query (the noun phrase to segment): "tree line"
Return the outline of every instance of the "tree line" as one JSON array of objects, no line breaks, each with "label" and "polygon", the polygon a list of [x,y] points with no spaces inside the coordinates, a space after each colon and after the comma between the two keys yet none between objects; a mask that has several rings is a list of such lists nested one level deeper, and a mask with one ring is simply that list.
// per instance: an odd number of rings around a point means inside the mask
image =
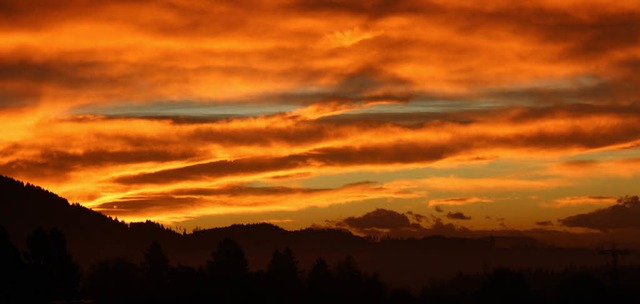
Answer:
[{"label": "tree line", "polygon": [[116,258],[102,261],[83,271],[67,249],[64,233],[57,229],[45,230],[37,227],[27,238],[25,252],[20,252],[12,243],[7,232],[0,225],[0,303],[56,303],[88,301],[95,303],[355,303],[596,303],[611,301],[637,303],[640,298],[640,269],[631,267],[625,269],[628,278],[636,278],[635,283],[625,286],[615,286],[606,280],[606,269],[570,269],[560,272],[541,270],[516,271],[508,269],[498,269],[482,274],[461,274],[449,280],[429,283],[418,295],[407,290],[391,288],[376,275],[361,270],[354,258],[350,256],[331,264],[319,257],[306,273],[300,268],[293,252],[288,248],[275,248],[265,271],[250,271],[244,251],[236,242],[228,238],[213,246],[209,259],[199,267],[172,264],[159,242],[153,241],[141,255],[141,263],[136,263],[123,258]]}]

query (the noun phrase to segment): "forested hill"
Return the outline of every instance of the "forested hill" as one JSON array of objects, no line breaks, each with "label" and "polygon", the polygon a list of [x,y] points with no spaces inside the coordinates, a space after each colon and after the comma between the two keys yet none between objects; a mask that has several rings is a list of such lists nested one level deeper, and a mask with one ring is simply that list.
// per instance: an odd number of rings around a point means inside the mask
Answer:
[{"label": "forested hill", "polygon": [[527,239],[522,242],[516,240],[515,244],[539,244],[533,247],[512,246],[508,247],[494,246],[502,241],[514,241],[500,238],[483,238],[471,239],[434,236],[421,239],[385,240],[376,241],[352,235],[348,232],[328,229],[308,229],[296,231],[288,231],[270,224],[234,225],[228,227],[203,230],[187,234],[178,233],[153,222],[135,223],[123,223],[77,204],[69,204],[67,200],[39,187],[21,182],[8,177],[0,176],[0,223],[8,232],[13,243],[20,249],[24,249],[27,237],[38,227],[46,229],[57,228],[65,235],[70,252],[84,269],[100,261],[116,258],[122,258],[134,262],[140,261],[146,249],[155,239],[161,244],[173,265],[202,266],[224,237],[232,239],[240,245],[246,253],[249,269],[256,270],[265,269],[275,249],[291,248],[302,270],[308,269],[319,256],[332,263],[349,256],[353,256],[362,269],[370,273],[377,273],[390,284],[418,288],[433,278],[448,278],[460,273],[479,273],[493,267],[529,268],[538,267],[553,269],[579,265],[603,265],[603,259],[591,248],[550,248]]},{"label": "forested hill", "polygon": [[135,223],[124,223],[77,204],[71,204],[65,199],[40,187],[0,175],[0,223],[9,233],[13,242],[20,248],[24,248],[26,238],[38,227],[46,229],[57,228],[64,233],[71,252],[80,263],[87,266],[102,260],[117,257],[124,257],[131,260],[139,260],[143,251],[155,240],[160,242],[174,262],[191,265],[196,265],[207,259],[212,251],[222,239],[229,237],[246,247],[251,268],[263,268],[275,248],[299,247],[329,256],[343,257],[350,251],[360,251],[371,242],[343,231],[306,229],[301,231],[287,231],[274,225],[262,223],[247,225],[234,225],[227,227],[202,230],[188,234],[181,234],[150,221]]}]

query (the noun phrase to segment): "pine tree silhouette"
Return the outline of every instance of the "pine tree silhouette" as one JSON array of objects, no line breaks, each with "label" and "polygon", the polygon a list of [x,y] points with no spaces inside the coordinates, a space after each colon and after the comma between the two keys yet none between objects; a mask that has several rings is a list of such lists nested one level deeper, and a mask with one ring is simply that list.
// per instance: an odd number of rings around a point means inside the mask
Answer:
[{"label": "pine tree silhouette", "polygon": [[216,301],[223,303],[235,303],[248,302],[247,298],[251,295],[251,287],[249,286],[248,271],[248,263],[243,250],[236,242],[228,238],[226,238],[218,244],[218,249],[211,254],[212,260],[207,261],[207,272],[213,285],[211,290]]},{"label": "pine tree silhouette", "polygon": [[329,303],[335,301],[337,296],[336,291],[336,284],[334,276],[329,266],[325,260],[319,257],[315,262],[308,274],[307,279],[307,301],[310,303]]},{"label": "pine tree silhouette", "polygon": [[294,257],[292,252],[288,247],[282,252],[275,250],[269,263],[267,269],[267,278],[271,292],[272,300],[283,303],[295,303],[300,302],[300,298],[302,291],[302,282],[300,276],[300,272],[298,268],[298,262]]},{"label": "pine tree silhouette", "polygon": [[171,268],[169,260],[166,255],[159,242],[154,240],[150,245],[144,255],[144,258],[142,262],[141,267],[145,280],[145,284],[147,295],[149,301],[158,303],[163,301],[165,299],[168,285],[168,278]]}]

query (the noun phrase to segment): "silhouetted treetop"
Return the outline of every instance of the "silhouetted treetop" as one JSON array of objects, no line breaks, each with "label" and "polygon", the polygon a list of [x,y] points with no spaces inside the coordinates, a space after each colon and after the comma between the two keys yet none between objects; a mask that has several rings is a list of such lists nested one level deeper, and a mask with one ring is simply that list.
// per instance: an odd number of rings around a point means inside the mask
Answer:
[{"label": "silhouetted treetop", "polygon": [[298,278],[299,272],[298,265],[298,261],[294,258],[293,253],[290,248],[286,247],[284,251],[275,250],[267,268],[267,273],[272,276],[282,279],[295,280]]},{"label": "silhouetted treetop", "polygon": [[142,263],[142,268],[146,275],[153,278],[162,277],[167,275],[170,269],[170,264],[169,260],[166,255],[159,242],[154,240],[150,245],[144,255],[144,259]]},{"label": "silhouetted treetop", "polygon": [[211,256],[211,260],[207,262],[207,269],[209,273],[215,276],[236,277],[246,275],[248,271],[248,263],[243,250],[236,242],[228,238],[226,238],[218,244],[217,250],[213,251]]}]

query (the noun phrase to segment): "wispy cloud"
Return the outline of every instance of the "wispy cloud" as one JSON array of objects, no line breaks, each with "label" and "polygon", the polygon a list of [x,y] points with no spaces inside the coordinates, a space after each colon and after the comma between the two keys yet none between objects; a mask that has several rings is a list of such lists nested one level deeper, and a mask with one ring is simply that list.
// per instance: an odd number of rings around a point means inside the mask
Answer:
[{"label": "wispy cloud", "polygon": [[610,205],[615,203],[617,199],[615,197],[597,196],[573,196],[557,199],[550,203],[542,203],[541,205],[544,207],[558,208],[567,207],[586,205]]},{"label": "wispy cloud", "polygon": [[493,202],[494,200],[489,198],[473,197],[454,197],[456,198],[451,198],[435,199],[429,200],[428,205],[429,207],[433,207],[443,205],[452,205],[450,206],[464,205],[476,203],[484,203]]}]

